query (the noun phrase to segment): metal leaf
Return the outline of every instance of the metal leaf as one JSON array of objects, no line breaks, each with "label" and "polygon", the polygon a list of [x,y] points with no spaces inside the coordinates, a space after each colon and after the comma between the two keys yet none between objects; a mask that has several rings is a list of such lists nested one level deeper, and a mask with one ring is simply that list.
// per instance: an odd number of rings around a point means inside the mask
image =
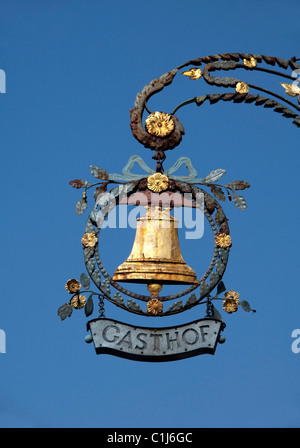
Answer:
[{"label": "metal leaf", "polygon": [[203,179],[203,183],[208,183],[215,182],[221,178],[226,172],[226,170],[222,169],[218,169],[213,171],[209,174]]},{"label": "metal leaf", "polygon": [[218,274],[222,275],[224,273],[225,269],[225,264],[222,264],[224,263],[220,260],[217,260],[216,265],[216,269],[218,273]]},{"label": "metal leaf", "polygon": [[109,280],[105,279],[104,280],[101,284],[101,289],[103,292],[105,294],[109,296],[110,294],[110,284]]},{"label": "metal leaf", "polygon": [[89,182],[86,181],[82,179],[73,179],[75,180],[71,180],[69,183],[72,187],[78,189],[82,188],[86,188],[86,187],[90,186]]},{"label": "metal leaf", "polygon": [[211,186],[211,191],[218,200],[220,200],[225,201],[226,199],[224,194],[222,190],[218,187],[214,185]]},{"label": "metal leaf", "polygon": [[89,272],[93,272],[95,268],[95,259],[93,258],[89,258],[86,262],[86,267]]},{"label": "metal leaf", "polygon": [[127,308],[134,311],[142,311],[140,307],[134,300],[130,299],[128,299],[127,304]]},{"label": "metal leaf", "polygon": [[168,312],[175,311],[179,311],[183,306],[181,299],[180,301],[178,301],[173,304],[169,307]]},{"label": "metal leaf", "polygon": [[212,289],[217,283],[220,277],[220,275],[216,272],[212,272],[210,278],[210,285]]},{"label": "metal leaf", "polygon": [[225,285],[223,281],[222,281],[218,283],[217,290],[217,295],[221,294],[221,293],[226,291],[226,289]]},{"label": "metal leaf", "polygon": [[285,90],[285,93],[292,97],[295,97],[299,95],[300,93],[300,87],[293,83],[289,84],[285,83],[280,83]]},{"label": "metal leaf", "polygon": [[228,222],[226,219],[219,228],[219,233],[223,233],[230,234],[230,232]]},{"label": "metal leaf", "polygon": [[100,270],[95,270],[92,274],[93,281],[98,285],[101,281],[101,275],[99,271]]},{"label": "metal leaf", "polygon": [[177,73],[178,69],[174,69],[174,70],[165,73],[159,77],[159,81],[164,82],[162,83],[167,83],[171,82],[176,73]]},{"label": "metal leaf", "polygon": [[[210,104],[214,104],[221,100],[223,98],[224,94],[213,94],[209,95],[209,98]],[[221,79],[224,81],[227,78],[225,77]]]},{"label": "metal leaf", "polygon": [[212,314],[212,318],[222,321],[222,317],[218,310],[213,306],[215,305],[212,305],[212,309],[213,313]]},{"label": "metal leaf", "polygon": [[84,273],[82,273],[80,277],[80,282],[85,289],[86,290],[88,290],[90,286],[90,279],[88,275]]},{"label": "metal leaf", "polygon": [[196,105],[199,106],[206,100],[207,96],[208,95],[203,95],[205,96],[198,96],[196,99]]},{"label": "metal leaf", "polygon": [[189,184],[185,182],[182,182],[178,180],[176,180],[176,187],[183,193],[192,193],[193,191],[193,187]]},{"label": "metal leaf", "polygon": [[255,105],[258,106],[263,105],[268,99],[268,98],[260,96],[258,96],[255,102]]},{"label": "metal leaf", "polygon": [[123,298],[119,292],[117,291],[114,296],[113,299],[114,302],[120,305],[125,305]]},{"label": "metal leaf", "polygon": [[84,251],[84,257],[85,261],[86,261],[93,257],[95,253],[95,247],[84,247],[83,253]]},{"label": "metal leaf", "polygon": [[288,118],[292,117],[293,118],[297,117],[298,115],[297,113],[288,108],[286,108],[285,107],[283,116]]},{"label": "metal leaf", "polygon": [[237,195],[233,190],[233,201],[236,207],[241,210],[244,211],[246,210],[247,206],[247,204],[245,198],[242,196]]},{"label": "metal leaf", "polygon": [[250,184],[245,181],[241,181],[237,180],[238,181],[231,182],[226,184],[226,187],[230,188],[234,190],[243,190],[250,187]]},{"label": "metal leaf", "polygon": [[72,315],[73,309],[70,303],[66,303],[59,308],[57,313],[59,317],[63,320]]},{"label": "metal leaf", "polygon": [[109,178],[109,176],[106,170],[96,166],[92,165],[90,165],[91,174],[93,174],[96,178],[104,180],[108,180]]},{"label": "metal leaf", "polygon": [[87,300],[85,307],[85,313],[86,317],[90,316],[93,313],[94,307],[92,296],[92,293]]},{"label": "metal leaf", "polygon": [[256,312],[256,310],[251,309],[250,305],[247,301],[243,300],[244,301],[240,301],[239,304],[246,312],[251,312],[249,311]]},{"label": "metal leaf", "polygon": [[230,101],[234,99],[237,94],[236,92],[232,93],[228,93],[224,95],[223,100],[224,101]]},{"label": "metal leaf", "polygon": [[283,68],[287,69],[289,65],[289,61],[281,58],[276,58],[276,60],[279,66]]},{"label": "metal leaf", "polygon": [[193,292],[187,300],[185,306],[189,306],[195,303],[196,301],[196,294],[194,293]]},{"label": "metal leaf", "polygon": [[285,106],[279,103],[277,103],[277,105],[274,109],[275,112],[280,113],[284,113]]},{"label": "metal leaf", "polygon": [[216,202],[213,197],[212,197],[205,192],[204,193],[204,200],[207,211],[211,214],[214,212],[216,206]]},{"label": "metal leaf", "polygon": [[264,107],[267,108],[273,108],[275,107],[277,103],[276,101],[272,99],[269,99],[265,102]]},{"label": "metal leaf", "polygon": [[215,217],[216,224],[219,226],[222,224],[226,217],[226,216],[223,210],[219,207],[218,207]]},{"label": "metal leaf", "polygon": [[79,216],[83,214],[87,207],[88,206],[86,198],[81,198],[76,204],[76,212]]},{"label": "metal leaf", "polygon": [[220,248],[218,250],[221,261],[225,264],[227,263],[229,255],[229,251],[228,249]]},{"label": "metal leaf", "polygon": [[200,293],[202,299],[206,294],[208,294],[210,292],[210,288],[207,282],[205,282],[205,281],[201,283],[200,288]]}]

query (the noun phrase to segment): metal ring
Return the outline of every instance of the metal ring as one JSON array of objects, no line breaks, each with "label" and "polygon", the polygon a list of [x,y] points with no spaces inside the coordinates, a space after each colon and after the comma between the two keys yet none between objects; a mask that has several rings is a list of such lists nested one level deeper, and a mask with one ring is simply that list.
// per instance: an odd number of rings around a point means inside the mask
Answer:
[{"label": "metal ring", "polygon": [[[192,285],[179,293],[167,296],[160,297],[160,301],[165,301],[177,299],[190,293],[202,285],[211,274],[216,264],[220,258],[220,252],[218,246],[215,244],[212,260],[206,272],[200,279],[196,285]],[[99,248],[99,242],[94,249],[93,255],[101,272],[105,278],[114,288],[130,297],[147,302],[150,298],[150,296],[146,296],[135,293],[121,286],[116,282],[114,282],[104,267],[100,257]],[[117,204],[120,193],[119,187],[117,187],[106,194],[108,195],[113,192],[117,202],[102,216],[100,226],[95,221],[95,216],[98,205],[96,204],[89,216],[86,227],[86,232],[91,232],[91,226],[97,226],[97,232],[98,239],[102,224],[108,215],[114,208]],[[199,293],[200,297],[196,304],[210,293],[221,279],[226,268],[228,256],[226,260],[222,259],[223,269],[222,273],[214,277],[214,282],[211,278],[210,287]],[[108,293],[101,288],[101,281],[96,281],[93,277],[93,271],[87,262],[90,258],[85,260],[88,273],[95,284],[105,295],[111,302],[118,306],[120,306]],[[207,210],[205,204],[203,210],[205,215],[209,222],[213,232],[214,240],[218,234],[218,228],[211,214]],[[219,203],[213,198],[216,203],[217,208],[223,211]],[[205,192],[201,189],[196,187],[196,191]],[[183,193],[178,190],[178,193],[183,196]],[[127,310],[130,311],[126,306],[122,307]],[[205,194],[212,198],[206,191]],[[163,314],[175,314],[167,312]],[[130,192],[128,197],[134,193]],[[141,312],[140,314],[149,314]]]}]

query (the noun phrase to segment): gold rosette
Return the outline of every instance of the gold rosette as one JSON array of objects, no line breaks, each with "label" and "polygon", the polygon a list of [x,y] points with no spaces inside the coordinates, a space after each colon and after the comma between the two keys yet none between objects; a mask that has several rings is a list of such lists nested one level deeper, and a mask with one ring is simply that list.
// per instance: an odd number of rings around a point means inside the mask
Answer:
[{"label": "gold rosette", "polygon": [[93,247],[97,244],[98,240],[98,239],[95,234],[96,233],[85,233],[82,239],[81,240],[82,244],[86,247]]},{"label": "gold rosette", "polygon": [[156,173],[148,177],[147,182],[147,188],[154,192],[159,192],[167,190],[168,186],[168,177],[160,173]]},{"label": "gold rosette", "polygon": [[152,135],[159,137],[165,137],[169,135],[174,130],[175,126],[174,120],[173,120],[171,115],[161,112],[154,112],[149,115],[145,121],[146,130]]},{"label": "gold rosette", "polygon": [[257,63],[257,60],[252,56],[251,55],[250,59],[243,59],[243,63],[246,67],[251,68],[256,67]]},{"label": "gold rosette", "polygon": [[71,294],[75,293],[80,290],[81,286],[80,282],[78,280],[74,279],[69,279],[71,280],[68,280],[65,286],[65,289]]},{"label": "gold rosette", "polygon": [[218,246],[222,248],[227,248],[231,247],[232,243],[230,235],[223,233],[217,235],[216,240],[217,247]]},{"label": "gold rosette", "polygon": [[236,88],[235,88],[237,93],[239,93],[244,94],[249,92],[249,85],[245,82],[239,82],[236,84]]},{"label": "gold rosette", "polygon": [[239,293],[232,290],[229,290],[225,295],[225,299],[223,302],[223,310],[227,312],[228,313],[236,312],[238,310],[238,306],[239,298],[240,294]]},{"label": "gold rosette", "polygon": [[81,309],[85,306],[86,302],[86,297],[84,295],[76,294],[71,300],[71,306],[76,309]]},{"label": "gold rosette", "polygon": [[156,315],[162,312],[163,308],[163,305],[161,301],[155,298],[153,298],[147,302],[147,311],[152,314],[155,315]]}]

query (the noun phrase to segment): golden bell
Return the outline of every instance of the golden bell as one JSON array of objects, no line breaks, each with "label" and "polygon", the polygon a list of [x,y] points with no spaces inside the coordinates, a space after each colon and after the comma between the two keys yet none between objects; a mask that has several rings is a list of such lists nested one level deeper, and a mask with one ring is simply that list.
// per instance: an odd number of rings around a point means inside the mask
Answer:
[{"label": "golden bell", "polygon": [[148,284],[148,289],[153,296],[157,296],[162,284],[176,285],[177,284],[192,284],[197,283],[197,277],[193,269],[188,266],[183,259],[179,245],[177,225],[178,220],[171,216],[167,209],[159,207],[153,209],[149,207],[147,213],[143,216],[137,219],[137,226],[134,244],[131,252],[127,260],[116,269],[113,278],[114,281],[124,282],[143,283]]}]

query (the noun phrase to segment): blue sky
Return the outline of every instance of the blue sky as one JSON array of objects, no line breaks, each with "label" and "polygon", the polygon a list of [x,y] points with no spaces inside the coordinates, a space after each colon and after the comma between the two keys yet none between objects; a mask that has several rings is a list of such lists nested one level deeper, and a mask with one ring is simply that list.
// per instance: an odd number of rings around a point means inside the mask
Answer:
[{"label": "blue sky", "polygon": [[[96,355],[92,346],[85,343],[86,319],[83,311],[74,311],[72,317],[61,322],[56,310],[69,299],[64,287],[67,280],[85,272],[80,239],[83,235],[87,214],[77,217],[74,206],[81,193],[67,185],[71,179],[82,178],[92,181],[89,165],[98,165],[110,172],[120,173],[131,155],[138,154],[152,167],[152,153],[133,139],[129,125],[129,112],[139,91],[153,79],[193,58],[219,53],[234,52],[263,54],[288,59],[299,54],[299,2],[273,0],[245,2],[153,1],[30,1],[3,0],[0,6],[1,68],[6,74],[6,93],[1,95],[1,245],[2,249],[0,327],[6,333],[6,353],[0,354],[0,427],[174,427],[299,427],[300,417],[299,369],[300,355],[292,352],[292,331],[300,328],[298,239],[299,207],[299,130],[291,121],[270,110],[244,104],[190,105],[177,112],[187,132],[180,146],[167,154],[166,169],[182,156],[190,157],[201,178],[218,167],[228,170],[223,181],[245,180],[252,185],[245,193],[249,209],[242,213],[227,201],[224,205],[234,242],[224,280],[227,289],[234,289],[258,311],[254,314],[240,311],[224,316],[226,342],[218,347],[214,356],[206,355],[169,363],[140,363],[107,355]],[[210,92],[208,84],[178,77],[178,81],[150,100],[149,108],[169,112],[183,100]],[[103,240],[103,260],[111,271],[126,258],[133,241],[134,230],[106,233]],[[205,269],[210,250],[204,238],[189,246],[187,242],[182,242],[182,251],[188,264],[198,271]],[[108,304],[105,316],[127,322],[145,325],[145,320]],[[265,88],[276,89],[282,95],[281,79],[263,75],[256,78]],[[203,310],[197,307],[177,318],[183,323],[203,317]],[[156,322],[147,320],[146,325],[152,326]]]}]

